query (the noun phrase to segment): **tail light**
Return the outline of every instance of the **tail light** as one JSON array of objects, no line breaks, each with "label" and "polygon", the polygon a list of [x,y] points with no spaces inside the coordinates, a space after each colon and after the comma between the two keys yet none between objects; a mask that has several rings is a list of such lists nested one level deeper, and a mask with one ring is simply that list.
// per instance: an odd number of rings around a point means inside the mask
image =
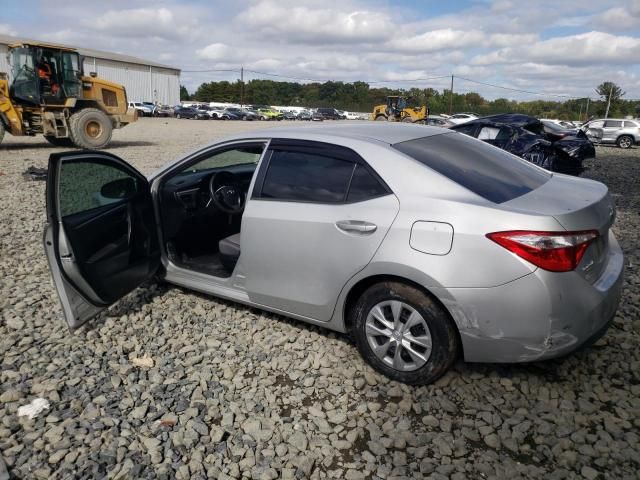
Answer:
[{"label": "tail light", "polygon": [[543,269],[554,272],[566,272],[574,270],[580,262],[586,250],[593,241],[598,238],[599,234],[597,230],[565,232],[527,231],[521,230],[489,233],[485,236],[518,256]]}]

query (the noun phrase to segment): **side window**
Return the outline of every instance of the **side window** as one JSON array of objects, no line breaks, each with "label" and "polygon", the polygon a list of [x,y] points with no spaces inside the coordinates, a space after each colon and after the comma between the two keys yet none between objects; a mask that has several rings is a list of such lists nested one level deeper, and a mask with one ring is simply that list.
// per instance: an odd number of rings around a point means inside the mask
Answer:
[{"label": "side window", "polygon": [[588,124],[588,128],[603,128],[604,124],[604,121],[595,121]]},{"label": "side window", "polygon": [[622,121],[608,120],[606,122],[605,120],[604,127],[607,128],[618,128],[622,127]]},{"label": "side window", "polygon": [[269,161],[269,165],[265,175],[261,196],[264,198],[306,202],[327,203],[339,203],[344,201],[355,164],[349,161],[336,159],[326,156],[295,151],[274,150]]},{"label": "side window", "polygon": [[389,193],[383,185],[362,165],[358,164],[353,173],[347,197],[347,202],[358,202],[382,196]]},{"label": "side window", "polygon": [[624,123],[624,127],[627,128],[637,128],[638,126],[638,124],[632,121],[625,121]]},{"label": "side window", "polygon": [[136,178],[129,173],[112,165],[106,165],[96,162],[83,161],[79,162],[63,162],[59,178],[59,196],[60,216],[63,217],[125,200],[138,191],[140,187]]},{"label": "side window", "polygon": [[252,145],[248,146],[219,151],[187,168],[184,172],[196,172],[204,170],[240,165],[257,164],[261,156],[264,149],[264,145]]}]

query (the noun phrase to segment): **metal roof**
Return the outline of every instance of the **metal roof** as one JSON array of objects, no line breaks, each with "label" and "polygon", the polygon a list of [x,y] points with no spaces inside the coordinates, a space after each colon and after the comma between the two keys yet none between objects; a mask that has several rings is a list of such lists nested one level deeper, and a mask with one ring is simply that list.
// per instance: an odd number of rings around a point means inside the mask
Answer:
[{"label": "metal roof", "polygon": [[158,68],[168,69],[180,72],[180,69],[170,66],[132,56],[81,47],[76,47],[68,45],[52,43],[44,41],[21,37],[17,37],[0,34],[0,44],[31,43],[45,43],[53,46],[56,45],[67,48],[74,48],[82,55],[86,57],[92,57],[109,60],[155,67]]},{"label": "metal roof", "polygon": [[319,141],[319,137],[335,137],[357,139],[368,141],[376,141],[391,145],[418,138],[450,133],[449,130],[437,127],[403,123],[383,122],[366,122],[355,124],[351,124],[345,121],[333,124],[277,127],[240,133],[232,136],[231,138],[251,138],[255,137],[266,138],[278,138],[315,139]]}]

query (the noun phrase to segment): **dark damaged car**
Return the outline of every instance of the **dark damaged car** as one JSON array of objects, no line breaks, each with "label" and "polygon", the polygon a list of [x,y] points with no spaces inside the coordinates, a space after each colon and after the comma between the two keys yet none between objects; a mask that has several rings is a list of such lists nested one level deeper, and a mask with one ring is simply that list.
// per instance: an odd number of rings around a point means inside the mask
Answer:
[{"label": "dark damaged car", "polygon": [[541,167],[551,171],[578,176],[584,171],[583,161],[595,157],[595,149],[593,145],[582,131],[555,130],[546,126],[539,120],[533,117],[521,114],[501,114],[481,118],[451,127],[451,129],[477,138],[523,158]]}]

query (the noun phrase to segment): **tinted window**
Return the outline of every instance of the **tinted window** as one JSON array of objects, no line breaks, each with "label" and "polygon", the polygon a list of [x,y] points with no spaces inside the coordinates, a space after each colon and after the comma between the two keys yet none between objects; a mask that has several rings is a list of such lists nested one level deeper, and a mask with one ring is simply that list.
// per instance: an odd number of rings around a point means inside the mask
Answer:
[{"label": "tinted window", "polygon": [[625,127],[630,128],[638,127],[638,124],[634,122],[630,121],[625,121],[624,124]]},{"label": "tinted window", "polygon": [[134,187],[138,189],[137,180],[131,174],[113,165],[107,165],[100,163],[88,161],[63,162],[59,179],[59,201],[61,217],[122,201],[122,197],[103,196],[103,187],[113,182],[129,180]]},{"label": "tinted window", "polygon": [[298,201],[326,203],[335,203],[344,201],[350,179],[353,173],[354,163],[325,156],[299,152],[275,150],[272,154],[265,177],[261,195],[264,198]]},{"label": "tinted window", "polygon": [[618,128],[622,127],[622,121],[608,120],[606,120],[604,125],[606,129],[606,127],[611,127]]},{"label": "tinted window", "polygon": [[357,202],[385,195],[388,193],[385,187],[362,165],[356,165],[356,168],[353,174],[347,197],[347,202]]},{"label": "tinted window", "polygon": [[253,145],[214,152],[211,156],[201,160],[193,165],[190,166],[182,172],[195,172],[204,170],[235,166],[238,165],[257,164],[262,154],[264,147],[263,145]]},{"label": "tinted window", "polygon": [[395,148],[436,171],[487,200],[497,203],[505,202],[525,194],[543,185],[552,176],[528,163],[524,160],[504,151],[463,135],[443,134],[395,144]]}]

